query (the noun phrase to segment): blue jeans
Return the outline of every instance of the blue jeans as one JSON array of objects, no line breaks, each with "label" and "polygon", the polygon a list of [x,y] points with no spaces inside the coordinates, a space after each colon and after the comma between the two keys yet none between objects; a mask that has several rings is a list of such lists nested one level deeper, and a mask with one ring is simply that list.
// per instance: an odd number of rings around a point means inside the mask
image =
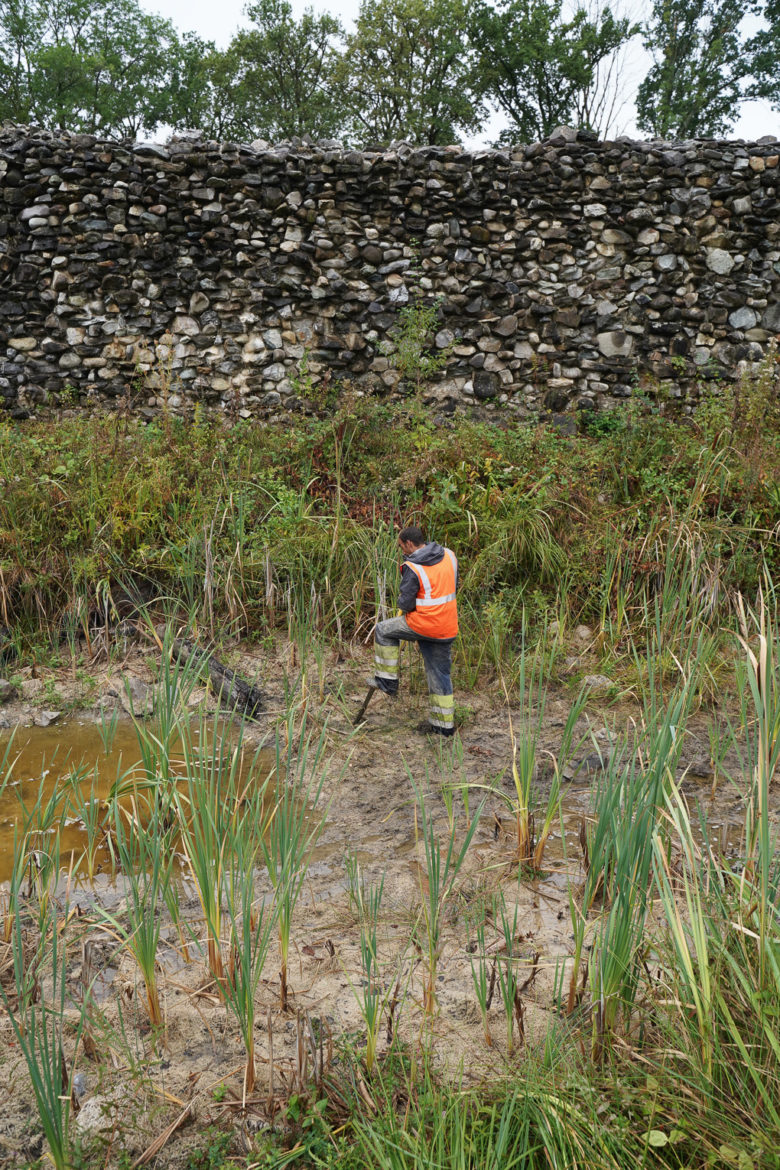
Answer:
[{"label": "blue jeans", "polygon": [[388,619],[377,624],[375,631],[375,674],[382,690],[392,695],[398,691],[398,666],[401,640],[418,642],[424,663],[430,703],[429,721],[433,727],[448,731],[454,728],[454,699],[451,678],[452,640],[433,640],[422,637],[409,627],[405,616]]}]

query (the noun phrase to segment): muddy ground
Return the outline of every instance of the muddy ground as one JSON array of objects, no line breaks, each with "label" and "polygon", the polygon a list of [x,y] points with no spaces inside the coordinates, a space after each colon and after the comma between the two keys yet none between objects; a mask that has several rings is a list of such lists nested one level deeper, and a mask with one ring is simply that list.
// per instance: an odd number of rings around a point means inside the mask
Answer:
[{"label": "muddy ground", "polygon": [[[565,849],[559,824],[552,831],[541,874],[520,876],[514,859],[511,715],[516,735],[521,733],[520,711],[509,711],[497,681],[472,692],[457,691],[459,733],[453,742],[429,738],[413,730],[426,714],[422,674],[411,647],[405,650],[401,694],[395,702],[376,695],[357,730],[350,723],[366,693],[364,678],[372,669],[368,647],[341,654],[333,651],[310,663],[303,690],[311,729],[328,726],[329,766],[321,804],[328,811],[295,918],[290,975],[293,994],[288,1012],[279,1011],[278,955],[270,954],[260,988],[256,1029],[258,1085],[247,1105],[242,1104],[243,1048],[235,1025],[210,982],[202,953],[184,959],[175,929],[166,923],[159,959],[165,1025],[161,1035],[150,1034],[143,991],[134,963],[103,928],[88,926],[96,901],[121,914],[122,888],[107,873],[73,895],[87,917],[78,927],[90,941],[97,1006],[91,1017],[89,1053],[82,1048],[77,1058],[75,1131],[89,1155],[88,1164],[187,1167],[193,1151],[208,1143],[208,1126],[233,1131],[235,1152],[250,1150],[270,1126],[286,1129],[285,1104],[291,1094],[311,1087],[321,1071],[338,1083],[343,1041],[361,1046],[364,1030],[356,998],[361,985],[358,920],[347,893],[345,854],[355,853],[368,884],[384,880],[378,951],[390,999],[398,998],[392,1028],[411,1045],[431,1045],[437,1061],[468,1082],[490,1078],[559,1023],[553,993],[572,946],[567,882],[583,877],[579,832],[601,756],[608,754],[613,735],[631,727],[639,711],[629,695],[591,700],[578,724],[575,763],[563,790]],[[448,829],[445,789],[454,788],[453,807],[465,824],[461,786],[470,785],[470,811],[487,795],[482,815],[458,888],[446,907],[433,1017],[422,1011],[426,967],[419,910],[425,887],[424,852],[416,831],[412,777],[425,794],[443,836]],[[5,726],[31,727],[44,711],[62,711],[52,725],[87,728],[119,702],[125,676],[153,683],[155,652],[129,647],[123,659],[105,668],[92,668],[88,682],[67,672],[15,676],[16,693],[0,710]],[[473,919],[500,888],[510,908],[517,902],[517,947],[535,976],[523,994],[525,1036],[508,1055],[505,1016],[497,991],[490,1012],[491,1048],[486,1043],[472,982]],[[713,784],[708,731],[715,710],[710,705],[693,716],[683,753],[683,788],[692,803],[702,802],[718,847],[738,853],[744,810],[740,792],[724,778]],[[25,1068],[5,1014],[0,1020],[0,1079],[10,1090],[0,1117],[0,1166],[24,1166],[42,1154],[44,1143]],[[259,684],[266,698],[265,711],[246,733],[257,744],[271,733],[290,683],[301,676],[289,645],[232,652],[228,664]],[[538,750],[538,794],[543,804],[576,685],[565,681],[550,690]],[[68,980],[73,998],[80,994],[82,955],[74,952]],[[185,881],[181,895],[194,924],[199,914],[195,892]],[[578,674],[599,668],[579,646]],[[487,947],[500,948],[497,926],[488,916]],[[738,776],[738,759],[729,754],[722,768]],[[387,1043],[387,1010],[380,1035],[380,1055]],[[213,703],[204,690],[195,692],[193,702]],[[86,701],[87,706],[68,715],[67,708]]]}]

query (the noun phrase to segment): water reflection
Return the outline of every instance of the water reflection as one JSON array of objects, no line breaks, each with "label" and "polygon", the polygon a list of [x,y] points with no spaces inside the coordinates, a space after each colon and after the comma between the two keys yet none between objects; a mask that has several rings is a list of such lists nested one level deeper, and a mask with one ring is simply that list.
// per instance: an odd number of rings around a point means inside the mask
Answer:
[{"label": "water reflection", "polygon": [[[34,809],[39,809],[34,821],[39,825],[32,847],[46,850],[46,840],[57,834],[62,867],[80,860],[81,878],[92,878],[113,868],[106,835],[99,829],[105,818],[109,798],[116,787],[125,794],[120,803],[129,807],[132,791],[146,780],[138,734],[131,719],[118,720],[107,736],[105,726],[91,721],[71,720],[45,728],[25,727],[0,737],[0,761],[7,760],[0,773],[0,882],[9,881],[12,872],[15,843]],[[241,768],[246,777],[253,766],[264,777],[274,765],[273,751],[256,754],[248,749],[243,753]],[[190,728],[190,754],[202,739],[205,751],[213,750],[216,725],[194,721]],[[184,747],[179,737],[171,740],[166,755],[171,776],[185,776]],[[224,736],[225,725],[217,725],[216,735]],[[224,737],[217,747],[224,750]],[[48,809],[49,817],[40,815]]]}]

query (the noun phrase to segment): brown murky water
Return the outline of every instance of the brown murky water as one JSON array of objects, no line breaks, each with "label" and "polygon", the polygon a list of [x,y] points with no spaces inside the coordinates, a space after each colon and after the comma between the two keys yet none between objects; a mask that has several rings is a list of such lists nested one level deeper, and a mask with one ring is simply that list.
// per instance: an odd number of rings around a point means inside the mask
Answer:
[{"label": "brown murky water", "polygon": [[[99,723],[74,719],[44,729],[36,727],[18,728],[14,734],[0,737],[0,882],[8,881],[12,870],[15,844],[26,818],[37,804],[43,809],[51,801],[57,801],[55,819],[59,827],[59,843],[62,865],[67,867],[71,858],[80,858],[88,846],[88,837],[80,812],[99,820],[101,803],[106,801],[117,781],[132,782],[133,775],[141,776],[141,753],[135,727],[129,719],[118,720],[109,745],[104,743]],[[565,844],[559,827],[552,829],[545,856],[554,869],[566,869],[566,858],[578,860],[580,826],[590,813],[590,785],[569,785],[562,793],[562,821]],[[707,811],[711,842],[727,856],[738,852],[742,845],[742,821],[730,819],[725,809],[711,808]],[[327,863],[344,853],[344,840],[322,842],[314,851],[312,863]],[[370,862],[376,842],[368,831],[365,838],[352,843],[359,861]],[[93,874],[105,873],[112,868],[109,852],[98,846],[94,854]],[[273,752],[263,753],[257,761],[250,748],[246,750],[245,770],[253,764],[269,771],[273,765]],[[173,770],[182,745],[173,744]],[[59,814],[66,802],[68,806],[62,822]],[[201,729],[193,727],[193,736],[198,737]],[[394,852],[403,847],[396,841]],[[45,848],[45,829],[41,847]],[[410,838],[408,848],[415,844]]]},{"label": "brown murky water", "polygon": [[[97,821],[101,815],[100,805],[106,801],[118,782],[130,783],[143,774],[139,742],[133,722],[126,718],[117,722],[110,743],[104,744],[100,725],[90,721],[70,720],[46,728],[26,727],[0,737],[0,882],[8,881],[12,872],[15,844],[26,820],[38,805],[40,811],[51,805],[57,828],[44,829],[39,838],[44,849],[46,835],[58,832],[62,867],[81,856],[88,847],[88,835],[80,812],[86,812]],[[273,753],[263,753],[257,760],[251,749],[247,749],[243,769],[253,766],[270,769],[273,764]],[[99,846],[95,852],[94,872],[99,874],[111,866],[108,850]],[[178,772],[177,758],[183,767],[180,741],[172,744],[172,771]],[[202,730],[193,726],[192,733],[196,741]]]}]

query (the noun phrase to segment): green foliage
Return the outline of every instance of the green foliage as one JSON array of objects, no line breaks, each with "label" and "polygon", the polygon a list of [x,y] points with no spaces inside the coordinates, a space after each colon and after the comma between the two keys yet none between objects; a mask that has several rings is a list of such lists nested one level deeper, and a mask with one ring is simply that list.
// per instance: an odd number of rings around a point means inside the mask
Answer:
[{"label": "green foliage", "polygon": [[350,136],[357,141],[380,145],[401,139],[422,145],[454,143],[462,133],[477,133],[483,113],[473,85],[471,55],[466,36],[468,0],[362,0],[353,35],[348,36],[346,54],[337,77],[347,96]]},{"label": "green foliage", "polygon": [[30,0],[25,4],[14,0],[0,5],[0,118],[133,139],[141,130],[151,131],[160,123],[175,122],[174,99],[183,62],[192,50],[192,40],[179,37],[170,21],[144,11],[135,0]]},{"label": "green foliage", "polygon": [[223,1132],[214,1128],[205,1131],[206,1145],[191,1152],[188,1157],[185,1170],[229,1170],[237,1165],[229,1157],[233,1141],[233,1132]]},{"label": "green foliage", "polygon": [[431,340],[439,322],[439,302],[428,305],[417,299],[401,309],[399,315],[399,323],[396,333],[396,352],[394,356],[394,364],[405,380],[413,385],[418,393],[434,374],[446,367],[450,349],[434,350],[430,348]]},{"label": "green foliage", "polygon": [[[567,606],[586,621],[620,607],[625,614],[665,572],[666,547],[707,549],[706,572],[698,586],[716,590],[712,621],[722,620],[735,589],[754,590],[765,560],[777,567],[779,549],[765,538],[780,518],[780,433],[775,365],[768,364],[754,376],[709,396],[689,425],[646,409],[634,398],[599,433],[563,438],[553,428],[485,425],[456,416],[450,429],[436,427],[424,411],[358,398],[327,419],[300,418],[293,427],[228,427],[203,415],[191,423],[171,418],[169,428],[130,425],[125,434],[109,417],[0,425],[0,611],[22,656],[50,653],[64,627],[75,640],[97,619],[114,621],[117,602],[163,596],[219,629],[261,637],[283,620],[323,637],[351,638],[381,604],[393,606],[397,565],[394,534],[400,521],[419,520],[457,551],[462,565],[460,603],[465,632],[456,652],[470,673],[491,658],[493,618],[499,616],[502,653],[512,653],[525,606],[530,627],[541,626],[563,588]],[[607,554],[618,557],[605,583]]]},{"label": "green foliage", "polygon": [[343,122],[343,104],[340,90],[334,79],[334,71],[339,60],[339,42],[344,33],[338,19],[325,12],[316,14],[312,8],[306,8],[297,20],[289,0],[258,0],[245,9],[251,25],[238,31],[225,53],[213,60],[211,76],[216,85],[212,119],[221,118],[226,132],[240,139],[264,138],[273,141],[309,134],[316,138],[329,138],[340,132]]},{"label": "green foliage", "polygon": [[768,0],[763,6],[762,14],[765,24],[748,43],[746,47],[751,63],[749,71],[754,80],[748,88],[747,98],[762,98],[770,101],[774,109],[780,109],[780,3],[776,0]]},{"label": "green foliage", "polygon": [[469,31],[477,52],[477,73],[482,93],[502,110],[509,120],[509,128],[502,136],[502,141],[534,142],[546,138],[559,123],[595,128],[610,112],[610,94],[604,90],[602,79],[606,65],[639,29],[626,18],[615,17],[608,6],[594,12],[578,7],[571,16],[564,18],[562,0],[506,0],[497,6],[478,0],[471,11]]},{"label": "green foliage", "polygon": [[746,77],[750,71],[750,61],[745,49],[744,34],[739,30],[747,12],[743,0],[653,0],[650,18],[643,27],[644,45],[655,61],[637,93],[638,126],[657,137],[676,139],[719,136],[728,131],[738,114]]}]

